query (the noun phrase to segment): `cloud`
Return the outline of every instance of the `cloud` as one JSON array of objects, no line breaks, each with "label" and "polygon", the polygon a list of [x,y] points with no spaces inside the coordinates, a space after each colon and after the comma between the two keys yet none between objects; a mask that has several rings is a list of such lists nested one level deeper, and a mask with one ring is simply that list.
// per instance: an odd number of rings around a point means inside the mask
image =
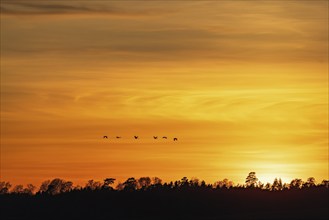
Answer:
[{"label": "cloud", "polygon": [[51,14],[55,14],[70,13],[79,12],[79,13],[96,11],[98,10],[93,10],[90,8],[83,6],[67,5],[61,4],[37,3],[33,3],[17,2],[14,4],[6,4],[1,8],[3,13],[8,14],[47,14],[47,13]]},{"label": "cloud", "polygon": [[[246,2],[241,5],[237,3],[199,2],[197,6],[185,3],[171,2],[166,4],[157,1],[156,3],[146,2],[137,5],[129,2],[110,2],[100,1],[89,3],[82,1],[67,2],[41,1],[35,2],[6,2],[1,5],[3,15],[27,15],[22,19],[18,19],[14,16],[8,16],[3,19],[2,49],[7,55],[34,56],[49,57],[54,61],[54,55],[58,58],[82,60],[89,62],[97,57],[98,62],[127,63],[146,62],[185,61],[202,62],[206,60],[210,62],[222,61],[269,62],[297,62],[306,61],[323,62],[327,61],[327,51],[326,46],[328,41],[327,32],[327,12],[321,8],[322,4],[313,6],[305,19],[300,15],[308,8],[302,3],[298,4],[278,3],[271,2],[261,3]],[[44,19],[33,19],[34,16],[45,16],[50,15]],[[244,7],[251,7],[245,12]],[[301,12],[294,12],[295,7]],[[81,16],[88,15],[81,20]]]},{"label": "cloud", "polygon": [[108,2],[89,3],[83,2],[58,2],[56,3],[51,1],[47,2],[37,1],[39,2],[32,2],[28,3],[24,2],[6,2],[2,3],[1,9],[1,13],[7,15],[60,15],[83,14],[93,14],[108,15],[124,17],[131,17],[148,16],[153,15],[155,16],[160,14],[165,11],[159,9],[154,11],[152,8],[148,9],[128,7],[119,7],[112,4],[108,4]]}]

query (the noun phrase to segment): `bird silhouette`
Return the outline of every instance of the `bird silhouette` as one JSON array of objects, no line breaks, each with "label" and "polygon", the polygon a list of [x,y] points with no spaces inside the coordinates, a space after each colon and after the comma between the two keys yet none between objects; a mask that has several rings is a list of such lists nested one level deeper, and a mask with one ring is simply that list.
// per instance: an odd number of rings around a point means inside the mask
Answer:
[{"label": "bird silhouette", "polygon": [[103,136],[103,139],[108,139],[108,136]]},{"label": "bird silhouette", "polygon": [[116,136],[117,139],[122,138],[120,136]]},{"label": "bird silhouette", "polygon": [[138,136],[134,136],[135,139],[138,139]]},{"label": "bird silhouette", "polygon": [[167,139],[167,137],[165,136],[161,137],[164,139]]},{"label": "bird silhouette", "polygon": [[154,140],[155,139],[159,138],[157,136],[153,136]]},{"label": "bird silhouette", "polygon": [[177,138],[173,138],[173,141],[178,141],[178,139]]}]

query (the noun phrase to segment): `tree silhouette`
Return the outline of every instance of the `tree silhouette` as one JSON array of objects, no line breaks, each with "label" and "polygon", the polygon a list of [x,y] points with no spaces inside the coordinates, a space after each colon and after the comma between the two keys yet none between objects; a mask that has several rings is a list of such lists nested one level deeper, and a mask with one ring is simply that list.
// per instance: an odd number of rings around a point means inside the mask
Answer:
[{"label": "tree silhouette", "polygon": [[153,177],[152,179],[153,185],[161,185],[162,183],[162,179],[161,179],[158,177]]},{"label": "tree silhouette", "polygon": [[146,188],[150,186],[151,185],[151,181],[150,177],[142,177],[138,179],[138,184],[139,188],[145,189]]},{"label": "tree silhouette", "polygon": [[13,188],[12,192],[18,194],[19,194],[24,192],[24,188],[23,185],[17,185]]},{"label": "tree silhouette", "polygon": [[89,190],[97,190],[101,189],[102,185],[99,181],[89,180],[88,181],[85,187],[85,188]]},{"label": "tree silhouette", "polygon": [[271,188],[271,184],[270,183],[266,183],[265,186],[263,186],[265,190],[270,190]]},{"label": "tree silhouette", "polygon": [[116,187],[116,190],[121,191],[124,189],[124,184],[120,182],[119,182]]},{"label": "tree silhouette", "polygon": [[277,179],[278,178],[275,178],[271,188],[272,188],[272,191],[276,191],[284,189],[283,188],[283,186],[281,178]]},{"label": "tree silhouette", "polygon": [[203,180],[202,179],[200,186],[201,188],[205,188],[207,186],[205,181]]},{"label": "tree silhouette", "polygon": [[[186,177],[174,182],[166,183],[162,184],[162,180],[157,177],[149,178],[151,177],[141,177],[137,180],[133,177],[128,178],[123,184],[119,182],[116,188],[117,191],[126,190],[126,191],[162,189],[173,190],[192,189],[223,189],[221,191],[231,188],[236,189],[243,189],[248,190],[248,188],[257,188],[270,191],[288,191],[289,189],[320,188],[329,188],[329,180],[323,180],[320,184],[316,184],[315,178],[313,177],[308,178],[306,182],[303,182],[302,179],[293,179],[290,184],[286,183],[283,184],[281,178],[275,178],[272,185],[271,183],[263,184],[259,182],[255,172],[250,172],[246,179],[245,185],[234,185],[232,181],[229,181],[226,177],[222,180],[217,181],[213,184],[208,184],[203,180],[201,181],[193,176],[190,180]],[[89,180],[85,186],[86,187],[73,186],[73,183],[59,178],[54,178],[56,179],[43,181],[37,194],[46,193],[52,195],[74,191],[96,191],[102,189],[109,189],[114,190],[111,186],[114,182],[116,178],[105,178],[103,183],[99,182],[100,181]],[[11,183],[2,181],[0,184],[0,194],[27,194],[31,195],[34,193],[36,186],[29,184],[25,188],[21,185],[17,185],[10,191]]]},{"label": "tree silhouette", "polygon": [[327,188],[329,188],[329,180],[324,180],[321,182],[321,186],[323,186]]},{"label": "tree silhouette", "polygon": [[229,181],[226,177],[225,179],[217,181],[214,183],[214,187],[217,188],[228,188],[226,189],[233,187],[234,183],[231,181]]},{"label": "tree silhouette", "polygon": [[8,182],[2,181],[0,183],[0,194],[5,194],[9,193],[9,191],[12,185]]},{"label": "tree silhouette", "polygon": [[199,187],[200,182],[198,178],[194,177],[193,176],[189,182],[189,184],[191,187],[195,187],[193,188]]},{"label": "tree silhouette", "polygon": [[[212,185],[194,178],[189,179],[184,177],[177,181],[163,184],[160,178],[141,177],[137,180],[133,177],[129,178],[123,183],[119,183],[115,190],[103,190],[114,183],[115,178],[105,178],[103,183],[89,179],[85,187],[71,186],[72,182],[57,178],[50,181],[43,182],[42,192],[35,195],[30,195],[24,191],[29,188],[31,193],[35,187],[32,185],[25,188],[21,185],[16,186],[7,194],[0,196],[1,219],[43,219],[47,218],[56,219],[65,219],[74,217],[74,219],[154,219],[187,219],[191,220],[210,219],[247,219],[256,215],[260,219],[287,219],[291,220],[298,219],[328,219],[328,187],[328,180],[324,180],[321,184],[316,184],[310,177],[304,185],[301,179],[296,179],[292,182],[297,188],[301,187],[301,190],[291,190],[281,186],[282,182],[279,177],[274,179],[273,186],[269,183],[256,190],[251,187],[261,187],[254,172],[247,177],[250,188],[245,185],[233,185],[232,181],[225,178]],[[10,188],[8,182],[0,182],[0,189]],[[161,212],[161,216],[156,215]],[[279,190],[283,188],[288,190]]]},{"label": "tree silhouette", "polygon": [[181,182],[180,186],[183,187],[188,187],[189,186],[189,182],[187,177],[183,177],[181,180]]},{"label": "tree silhouette", "polygon": [[63,182],[61,179],[57,178],[55,179],[54,179],[50,182],[46,191],[48,193],[53,195],[57,194],[61,192],[61,185]]},{"label": "tree silhouette", "polygon": [[305,183],[304,184],[305,187],[312,187],[316,185],[315,182],[316,184],[316,182],[314,177],[309,177]]},{"label": "tree silhouette", "polygon": [[104,182],[102,188],[107,189],[114,189],[109,185],[112,185],[116,179],[114,178],[108,178],[104,179]]},{"label": "tree silhouette", "polygon": [[131,177],[127,179],[123,184],[124,186],[124,190],[126,190],[131,191],[136,189],[137,187],[137,182],[135,178],[133,177]]},{"label": "tree silhouette", "polygon": [[247,187],[250,188],[255,188],[257,185],[258,178],[256,177],[256,173],[254,172],[250,172],[246,178],[246,181],[245,182]]},{"label": "tree silhouette", "polygon": [[39,189],[39,193],[42,193],[47,191],[49,183],[50,183],[50,180],[45,180],[47,181],[43,181],[41,184],[40,188]]},{"label": "tree silhouette", "polygon": [[33,184],[27,184],[27,186],[28,187],[24,188],[23,193],[26,194],[32,195],[34,192],[36,188]]},{"label": "tree silhouette", "polygon": [[303,181],[300,179],[296,179],[298,178],[294,179],[290,182],[290,188],[293,189],[298,189],[302,188],[303,184]]},{"label": "tree silhouette", "polygon": [[70,191],[72,189],[73,183],[70,181],[66,181],[62,179],[58,178],[54,178],[49,184],[46,191],[45,192],[49,194],[53,195],[61,193],[64,193]]}]

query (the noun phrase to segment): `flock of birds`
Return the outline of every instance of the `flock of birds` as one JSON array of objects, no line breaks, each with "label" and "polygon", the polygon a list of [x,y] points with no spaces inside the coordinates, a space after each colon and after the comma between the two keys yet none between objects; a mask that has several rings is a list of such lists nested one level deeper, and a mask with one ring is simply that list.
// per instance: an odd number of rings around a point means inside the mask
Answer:
[{"label": "flock of birds", "polygon": [[[103,139],[109,139],[109,137],[105,135],[104,137],[103,135]],[[118,139],[123,138],[121,136],[117,136],[114,138]],[[167,136],[163,136],[162,139],[168,139],[168,137]],[[174,141],[178,141],[178,138],[174,137],[173,140]],[[139,136],[134,136],[134,139],[139,139]],[[158,136],[153,136],[153,139],[158,139]]]}]

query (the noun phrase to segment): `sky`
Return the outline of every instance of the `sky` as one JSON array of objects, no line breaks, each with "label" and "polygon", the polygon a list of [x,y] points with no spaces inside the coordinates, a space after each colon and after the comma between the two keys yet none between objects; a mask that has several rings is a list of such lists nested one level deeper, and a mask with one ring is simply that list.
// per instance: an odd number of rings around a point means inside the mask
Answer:
[{"label": "sky", "polygon": [[[1,181],[9,181],[14,184],[32,183],[39,186],[42,181],[58,177],[83,185],[90,179],[102,181],[105,177],[113,177],[122,182],[129,177],[156,176],[166,181],[195,177],[211,183],[226,178],[242,184],[249,172],[254,171],[261,182],[271,182],[277,177],[288,183],[293,178],[315,177],[318,182],[329,178],[328,163],[328,1],[265,1],[260,0],[240,1],[68,1],[29,1],[1,0]],[[133,135],[138,135],[140,139],[134,140]],[[105,134],[110,139],[102,139]],[[160,138],[168,135],[168,140]],[[156,141],[152,136],[159,136]]]}]

